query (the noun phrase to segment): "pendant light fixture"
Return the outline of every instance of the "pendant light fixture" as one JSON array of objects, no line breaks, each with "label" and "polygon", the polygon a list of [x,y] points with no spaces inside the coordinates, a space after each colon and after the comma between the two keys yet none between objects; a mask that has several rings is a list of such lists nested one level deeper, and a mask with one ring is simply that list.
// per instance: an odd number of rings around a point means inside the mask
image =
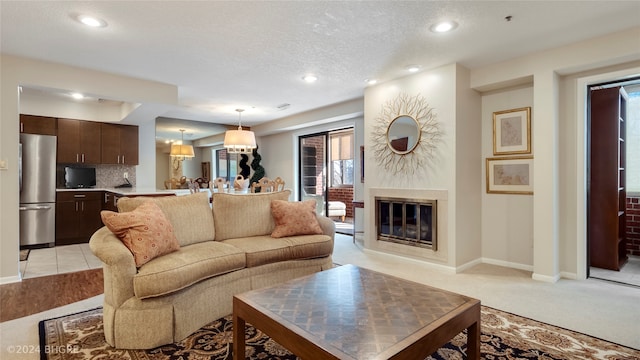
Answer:
[{"label": "pendant light fixture", "polygon": [[256,146],[255,134],[251,131],[246,130],[242,130],[241,123],[241,115],[244,109],[236,109],[239,115],[239,125],[237,130],[227,130],[225,134],[224,142],[224,146],[228,153],[247,153],[252,151]]},{"label": "pendant light fixture", "polygon": [[178,159],[179,160],[183,160],[193,158],[195,155],[194,150],[192,145],[184,145],[184,129],[180,129],[182,135],[180,144],[172,144],[171,147],[170,156]]}]

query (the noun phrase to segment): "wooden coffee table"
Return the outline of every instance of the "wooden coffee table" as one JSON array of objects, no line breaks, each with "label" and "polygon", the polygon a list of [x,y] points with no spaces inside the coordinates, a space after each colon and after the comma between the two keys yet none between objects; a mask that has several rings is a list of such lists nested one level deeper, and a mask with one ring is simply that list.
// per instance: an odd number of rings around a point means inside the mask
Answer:
[{"label": "wooden coffee table", "polygon": [[468,359],[480,359],[480,301],[475,299],[351,265],[345,265],[270,287],[236,295],[233,300],[233,345],[234,359],[245,359],[245,326],[246,322],[263,331],[280,344],[303,359],[422,359],[432,354],[464,329],[468,331],[467,353]]}]

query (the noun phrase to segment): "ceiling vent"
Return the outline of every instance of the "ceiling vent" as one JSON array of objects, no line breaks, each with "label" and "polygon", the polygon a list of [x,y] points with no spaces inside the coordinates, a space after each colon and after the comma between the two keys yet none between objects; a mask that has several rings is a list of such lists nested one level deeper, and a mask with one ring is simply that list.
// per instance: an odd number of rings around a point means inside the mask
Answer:
[{"label": "ceiling vent", "polygon": [[277,109],[280,111],[288,109],[291,105],[292,104],[284,103],[279,105],[278,104]]}]

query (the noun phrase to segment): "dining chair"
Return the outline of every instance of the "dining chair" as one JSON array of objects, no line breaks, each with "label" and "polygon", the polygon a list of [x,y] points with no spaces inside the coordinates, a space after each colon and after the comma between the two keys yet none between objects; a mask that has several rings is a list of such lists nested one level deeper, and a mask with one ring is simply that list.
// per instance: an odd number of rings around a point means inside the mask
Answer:
[{"label": "dining chair", "polygon": [[228,183],[226,179],[221,177],[217,177],[213,182],[212,180],[211,185],[210,187],[213,192],[214,187],[215,188],[217,189],[219,193],[221,193],[225,191],[224,188],[225,184],[227,184]]},{"label": "dining chair", "polygon": [[275,187],[275,182],[266,177],[264,177],[257,182],[252,183],[251,188],[251,193],[256,193],[256,189],[259,189],[259,192],[273,192]]},{"label": "dining chair", "polygon": [[274,190],[272,190],[276,192],[283,191],[285,188],[285,184],[284,180],[280,177],[276,177],[274,181]]},{"label": "dining chair", "polygon": [[188,183],[188,187],[191,194],[197,193],[200,191],[200,187],[198,182],[193,181],[189,181]]}]

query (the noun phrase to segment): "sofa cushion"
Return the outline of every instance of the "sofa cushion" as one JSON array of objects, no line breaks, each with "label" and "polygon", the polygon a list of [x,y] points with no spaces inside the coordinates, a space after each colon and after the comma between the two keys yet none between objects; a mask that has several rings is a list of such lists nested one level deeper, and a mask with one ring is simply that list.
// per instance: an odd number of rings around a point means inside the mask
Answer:
[{"label": "sofa cushion", "polygon": [[125,213],[118,213],[110,211],[101,211],[101,217],[103,222],[111,232],[115,234],[133,254],[136,266],[139,267],[157,257],[178,250],[180,247],[175,235],[172,225],[161,210],[155,203],[147,202],[138,207],[133,211]]},{"label": "sofa cushion", "polygon": [[304,259],[329,256],[332,253],[333,243],[330,237],[322,234],[323,235],[312,235],[296,236],[284,238],[273,238],[269,235],[265,235],[241,238],[229,239],[221,242],[231,245],[244,251],[246,255],[246,267],[249,268],[271,263],[282,261]]},{"label": "sofa cushion", "polygon": [[246,256],[246,267],[248,268],[281,261],[285,261],[291,259],[291,254],[288,243],[281,239],[274,239],[267,235],[261,235],[259,236],[235,238],[222,241],[224,243],[235,247],[243,251]]},{"label": "sofa cushion", "polygon": [[291,252],[291,259],[308,259],[328,256],[332,254],[333,250],[333,242],[330,236],[326,235],[304,235],[302,236],[292,236],[284,238],[283,239],[288,245]]},{"label": "sofa cushion", "polygon": [[230,239],[248,237],[271,234],[275,226],[271,213],[271,200],[288,200],[291,193],[290,189],[285,191],[265,193],[236,194],[218,193],[213,193],[213,216],[216,228],[215,239],[219,241]]},{"label": "sofa cushion", "polygon": [[308,200],[300,202],[291,202],[279,200],[272,200],[271,205],[272,215],[276,226],[270,236],[278,238],[296,235],[305,235],[322,234],[322,230],[316,218],[316,200]]},{"label": "sofa cushion", "polygon": [[133,281],[135,297],[141,299],[160,296],[180,290],[204,279],[241,269],[245,267],[245,255],[243,251],[228,244],[213,241],[209,241],[183,247],[178,251],[155,259],[142,266],[134,277]]},{"label": "sofa cushion", "polygon": [[215,229],[210,207],[208,193],[203,192],[181,196],[145,197],[135,197],[131,198],[125,197],[119,199],[117,205],[120,212],[127,212],[133,210],[143,203],[149,201],[155,202],[166,215],[173,226],[176,237],[181,246],[197,243],[214,239],[215,235]]}]

